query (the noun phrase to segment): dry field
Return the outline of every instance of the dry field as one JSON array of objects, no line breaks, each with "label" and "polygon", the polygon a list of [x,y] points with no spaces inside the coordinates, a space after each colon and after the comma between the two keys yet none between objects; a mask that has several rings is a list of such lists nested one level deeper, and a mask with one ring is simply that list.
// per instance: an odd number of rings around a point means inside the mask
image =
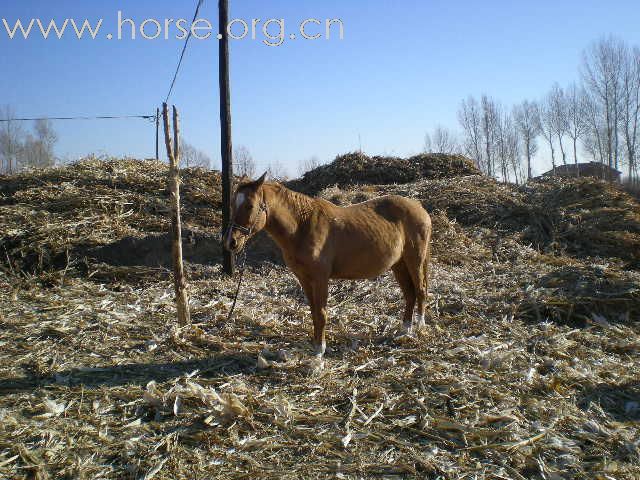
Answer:
[{"label": "dry field", "polygon": [[[331,186],[331,169],[326,166],[291,185],[304,190],[305,180],[317,193],[338,203],[356,202],[388,191],[421,199],[434,217],[435,232],[430,304],[433,318],[430,328],[413,338],[395,339],[403,302],[398,288],[389,274],[371,281],[331,283],[328,353],[323,372],[309,367],[311,319],[300,288],[264,239],[254,244],[234,320],[226,322],[236,283],[220,274],[216,234],[220,228],[218,175],[193,169],[184,173],[185,244],[194,324],[181,329],[176,326],[172,284],[168,271],[166,167],[153,162],[89,160],[79,164],[0,180],[0,478],[172,479],[249,478],[639,479],[640,472],[640,204],[618,188],[588,179],[534,182],[525,187],[505,186],[468,171],[391,184],[401,163],[395,162],[388,179],[380,166],[374,184]],[[337,166],[350,169],[347,157]],[[436,168],[448,168],[439,157]]]}]

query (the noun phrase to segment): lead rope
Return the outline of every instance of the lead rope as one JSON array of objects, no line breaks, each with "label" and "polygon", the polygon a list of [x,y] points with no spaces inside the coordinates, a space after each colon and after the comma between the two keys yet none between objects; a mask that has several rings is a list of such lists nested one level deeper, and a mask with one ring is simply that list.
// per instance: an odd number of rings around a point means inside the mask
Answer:
[{"label": "lead rope", "polygon": [[241,259],[239,263],[239,277],[235,293],[233,298],[233,302],[227,318],[227,324],[231,321],[236,305],[240,290],[243,278],[246,262],[246,256],[247,258],[246,249],[246,245],[241,254]]},{"label": "lead rope", "polygon": [[[242,250],[239,265],[239,277],[231,308],[228,314],[227,323],[231,321],[236,305],[240,290],[244,274],[246,264],[247,252],[247,245],[245,244]],[[263,197],[260,207],[261,210],[267,212],[266,204]],[[252,226],[249,230],[250,235],[257,222],[258,218],[257,217]]]}]

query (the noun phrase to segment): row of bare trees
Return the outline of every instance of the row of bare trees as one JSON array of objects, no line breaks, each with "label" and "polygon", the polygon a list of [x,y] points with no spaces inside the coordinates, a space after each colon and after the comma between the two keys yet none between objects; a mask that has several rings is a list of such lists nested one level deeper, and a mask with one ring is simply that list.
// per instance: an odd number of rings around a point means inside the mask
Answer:
[{"label": "row of bare trees", "polygon": [[[478,100],[471,96],[461,102],[458,118],[463,131],[462,141],[458,141],[454,134],[441,127],[436,128],[434,135],[433,148],[429,149],[425,141],[425,150],[440,153],[462,153],[475,160],[480,169],[489,175],[501,178],[505,181],[514,181],[518,183],[525,180],[525,176],[530,176],[530,168],[531,160],[537,152],[537,142],[539,119],[537,105],[526,102],[510,110],[491,97],[484,95]],[[527,159],[527,172],[523,172],[523,159]]]},{"label": "row of bare trees", "polygon": [[52,166],[55,162],[54,147],[58,137],[50,121],[46,120],[38,120],[34,122],[33,131],[25,131],[21,122],[12,120],[16,116],[10,106],[5,106],[0,111],[0,135],[0,173],[10,174],[25,168]]},{"label": "row of bare trees", "polygon": [[210,157],[203,151],[198,149],[191,144],[181,139],[180,152],[180,160],[184,167],[198,167],[207,169],[211,168],[212,164]]},{"label": "row of bare trees", "polygon": [[590,154],[595,158],[613,168],[619,169],[626,164],[629,179],[638,179],[637,146],[639,141],[640,105],[640,47],[630,47],[621,40],[611,37],[593,45],[585,54],[582,67],[582,74],[585,94],[584,103],[587,139],[585,143]]},{"label": "row of bare trees", "polygon": [[[247,147],[240,145],[234,149],[234,173],[238,175],[253,178],[262,173],[257,171],[257,165],[251,153]],[[277,180],[286,180],[288,177],[287,169],[282,162],[277,161],[266,164],[266,171],[269,178]],[[317,157],[311,157],[310,159],[300,164],[300,174],[317,167],[320,163]]]},{"label": "row of bare trees", "polygon": [[556,83],[541,100],[526,100],[510,108],[484,94],[478,99],[470,97],[462,101],[458,113],[462,133],[459,141],[455,133],[438,126],[433,133],[425,137],[425,150],[444,153],[462,153],[472,158],[485,173],[509,181],[520,182],[532,177],[532,162],[539,150],[538,140],[542,140],[550,152],[551,168],[585,159],[600,162],[618,170],[624,169],[628,179],[636,182],[640,179],[638,163],[638,147],[640,139],[640,48],[627,45],[624,41],[609,36],[594,43],[584,51],[580,69],[581,81],[563,88]]}]

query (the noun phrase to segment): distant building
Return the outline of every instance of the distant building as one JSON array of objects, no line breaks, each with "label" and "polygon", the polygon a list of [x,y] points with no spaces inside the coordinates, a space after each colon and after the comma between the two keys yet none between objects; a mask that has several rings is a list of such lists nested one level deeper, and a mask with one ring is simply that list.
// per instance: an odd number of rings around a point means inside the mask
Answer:
[{"label": "distant building", "polygon": [[621,172],[602,163],[598,162],[591,162],[587,163],[560,165],[549,171],[542,174],[541,177],[555,176],[576,177],[592,177],[600,179],[613,181],[617,182],[621,182]]}]

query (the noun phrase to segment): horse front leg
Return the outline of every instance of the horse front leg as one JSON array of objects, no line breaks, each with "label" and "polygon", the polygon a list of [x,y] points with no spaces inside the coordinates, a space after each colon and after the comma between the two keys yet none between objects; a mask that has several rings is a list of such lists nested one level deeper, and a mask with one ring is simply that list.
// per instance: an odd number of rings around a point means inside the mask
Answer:
[{"label": "horse front leg", "polygon": [[327,314],[326,316],[326,309],[328,294],[328,281],[313,280],[301,273],[296,272],[296,276],[306,296],[312,315],[314,329],[313,340],[316,358],[317,356],[321,361],[326,349],[325,330]]},{"label": "horse front leg", "polygon": [[311,308],[314,326],[314,337],[313,342],[315,350],[315,354],[318,359],[322,360],[326,349],[325,330],[327,318],[327,313],[326,309],[328,296],[328,279],[312,281],[313,299]]}]

